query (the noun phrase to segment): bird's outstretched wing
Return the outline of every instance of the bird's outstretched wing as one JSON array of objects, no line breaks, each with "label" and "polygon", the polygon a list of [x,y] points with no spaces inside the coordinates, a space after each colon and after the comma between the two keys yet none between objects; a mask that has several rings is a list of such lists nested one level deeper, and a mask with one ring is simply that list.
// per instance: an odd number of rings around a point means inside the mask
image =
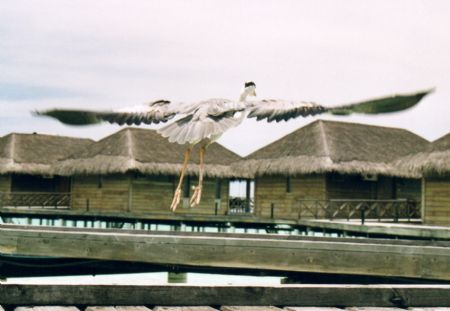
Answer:
[{"label": "bird's outstretched wing", "polygon": [[287,120],[301,116],[302,117],[324,113],[330,113],[336,115],[348,115],[353,113],[374,114],[387,113],[400,111],[414,106],[425,96],[433,91],[433,89],[410,94],[403,94],[390,96],[349,104],[342,105],[334,107],[328,107],[309,102],[278,100],[265,100],[252,102],[247,105],[247,109],[249,112],[248,117],[260,120],[267,119],[268,122]]},{"label": "bird's outstretched wing", "polygon": [[144,105],[125,108],[115,111],[99,111],[53,109],[44,111],[38,111],[34,113],[37,115],[53,117],[63,123],[71,125],[86,125],[99,123],[104,121],[121,125],[125,124],[130,125],[134,124],[138,125],[142,123],[147,124],[157,124],[161,122],[166,122],[175,116],[178,112],[171,103],[170,101],[164,100],[160,100]]},{"label": "bird's outstretched wing", "polygon": [[323,106],[310,102],[299,101],[279,100],[262,100],[260,101],[249,102],[248,108],[249,112],[248,117],[251,118],[255,117],[258,121],[265,119],[269,122],[275,121],[279,122],[283,120],[286,121],[292,118],[295,118],[299,116],[306,116],[319,114],[325,112],[326,108]]}]

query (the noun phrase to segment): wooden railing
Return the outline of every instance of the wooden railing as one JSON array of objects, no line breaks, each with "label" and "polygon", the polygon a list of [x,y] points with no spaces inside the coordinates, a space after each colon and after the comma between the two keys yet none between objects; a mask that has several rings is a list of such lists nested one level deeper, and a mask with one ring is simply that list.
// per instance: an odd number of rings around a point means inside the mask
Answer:
[{"label": "wooden railing", "polygon": [[396,222],[400,219],[410,220],[420,218],[420,205],[417,201],[404,199],[384,200],[334,199],[336,200],[301,200],[297,201],[298,217],[300,219],[304,218],[327,219],[333,220],[334,219],[361,219],[362,224],[367,219],[374,219],[379,221],[389,219]]},{"label": "wooden railing", "polygon": [[66,208],[70,208],[71,197],[71,193],[45,192],[0,192],[0,208]]},{"label": "wooden railing", "polygon": [[227,214],[232,215],[248,214],[252,214],[254,210],[254,201],[251,199],[247,200],[249,199],[238,197],[230,197],[229,201],[229,205]]}]

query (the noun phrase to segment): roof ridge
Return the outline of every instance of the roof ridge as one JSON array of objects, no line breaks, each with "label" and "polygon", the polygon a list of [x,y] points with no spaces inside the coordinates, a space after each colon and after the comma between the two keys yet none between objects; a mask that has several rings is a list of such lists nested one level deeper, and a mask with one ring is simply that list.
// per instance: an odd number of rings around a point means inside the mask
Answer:
[{"label": "roof ridge", "polygon": [[134,159],[134,144],[133,135],[131,135],[131,132],[128,127],[126,131],[127,150],[128,156],[133,159]]},{"label": "roof ridge", "polygon": [[35,133],[37,132],[31,133],[26,133],[12,132],[2,137],[4,138],[15,135],[16,136],[31,136],[42,137],[61,138],[66,139],[83,140],[96,141],[92,139],[85,137],[78,137],[63,135],[59,135],[40,133]]},{"label": "roof ridge", "polygon": [[325,155],[328,157],[330,157],[330,151],[328,142],[326,132],[325,134],[324,122],[321,120],[319,120],[319,124],[320,134]]},{"label": "roof ridge", "polygon": [[11,135],[10,143],[9,141],[10,146],[9,150],[10,154],[10,158],[13,162],[14,160],[16,151],[15,149],[16,139],[16,135],[17,134],[13,133]]}]

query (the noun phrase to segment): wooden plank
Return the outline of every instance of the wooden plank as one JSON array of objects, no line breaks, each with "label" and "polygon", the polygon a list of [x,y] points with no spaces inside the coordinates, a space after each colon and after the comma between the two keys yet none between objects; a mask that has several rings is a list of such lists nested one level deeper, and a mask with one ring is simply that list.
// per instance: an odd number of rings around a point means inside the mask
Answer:
[{"label": "wooden plank", "polygon": [[450,307],[430,307],[426,308],[410,308],[407,310],[414,311],[450,311]]},{"label": "wooden plank", "polygon": [[34,306],[32,307],[17,307],[13,310],[16,311],[80,311],[78,308],[70,306]]},{"label": "wooden plank", "polygon": [[284,310],[287,311],[342,311],[343,309],[331,307],[284,307]]},{"label": "wooden plank", "polygon": [[344,307],[368,306],[387,307],[450,307],[450,285],[324,285],[282,285],[273,287],[263,286],[190,286],[186,285],[144,286],[102,285],[33,285],[1,284],[0,289],[0,301],[6,305],[82,305],[113,306],[147,305],[170,306],[213,306],[217,305],[234,306],[286,306],[333,307],[339,306]]},{"label": "wooden plank", "polygon": [[85,309],[85,311],[116,311],[115,307],[109,306],[90,306]]},{"label": "wooden plank", "polygon": [[358,222],[333,221],[319,220],[300,220],[296,222],[301,225],[328,230],[332,230],[363,233],[370,234],[387,235],[409,237],[413,237],[433,239],[450,239],[450,227],[440,226],[427,226],[407,224],[379,223],[366,223],[362,225]]},{"label": "wooden plank", "polygon": [[219,309],[222,311],[282,311],[282,309],[272,306],[223,306]]},{"label": "wooden plank", "polygon": [[218,311],[218,310],[209,306],[169,306],[171,307],[165,306],[155,306],[157,307],[153,308],[153,311]]},{"label": "wooden plank", "polygon": [[392,276],[450,280],[450,247],[364,243],[304,240],[286,240],[254,238],[224,238],[207,236],[134,234],[80,231],[62,231],[39,229],[2,229],[0,231],[0,252],[12,255],[47,256],[69,258],[76,258],[141,262],[156,264],[184,265],[202,267],[253,269],[267,270],[349,274],[358,275]]},{"label": "wooden plank", "polygon": [[152,310],[144,306],[90,306],[86,308],[85,311],[150,311]]},{"label": "wooden plank", "polygon": [[345,309],[345,310],[352,311],[402,311],[403,309],[398,308],[380,307],[350,307]]},{"label": "wooden plank", "polygon": [[361,238],[331,237],[312,236],[292,235],[265,234],[239,233],[207,232],[191,232],[169,231],[153,231],[133,229],[113,229],[91,228],[56,227],[45,227],[24,225],[0,224],[0,232],[4,229],[33,230],[56,232],[69,232],[92,233],[128,234],[149,235],[147,236],[160,235],[203,237],[226,238],[241,239],[239,238],[252,239],[275,240],[298,241],[309,241],[332,242],[345,242],[365,244],[378,244],[401,245],[430,246],[435,246],[450,247],[450,241],[436,240],[414,240],[392,239]]},{"label": "wooden plank", "polygon": [[150,311],[153,309],[150,309],[144,306],[117,306],[115,307],[116,311]]}]

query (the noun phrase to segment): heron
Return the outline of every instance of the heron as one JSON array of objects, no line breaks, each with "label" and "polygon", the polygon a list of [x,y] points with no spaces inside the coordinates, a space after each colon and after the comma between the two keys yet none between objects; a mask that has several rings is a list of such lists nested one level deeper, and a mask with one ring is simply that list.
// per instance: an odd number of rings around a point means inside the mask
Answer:
[{"label": "heron", "polygon": [[169,123],[158,129],[158,133],[167,138],[169,142],[186,145],[182,167],[170,207],[170,211],[175,211],[180,202],[181,196],[181,190],[192,150],[195,145],[199,144],[198,184],[194,188],[190,201],[191,207],[198,205],[201,201],[204,171],[204,156],[209,145],[219,139],[221,135],[229,129],[238,126],[246,117],[271,122],[287,121],[294,118],[312,116],[326,113],[334,115],[347,115],[355,113],[367,114],[371,115],[401,111],[413,107],[434,89],[425,90],[407,94],[398,94],[335,106],[325,106],[313,102],[294,100],[268,99],[256,100],[256,84],[252,81],[246,82],[238,100],[233,100],[218,98],[209,99],[196,102],[172,102],[168,100],[158,100],[142,105],[106,111],[54,109],[33,112],[37,115],[52,117],[67,125],[87,125],[106,122],[131,125]]}]

